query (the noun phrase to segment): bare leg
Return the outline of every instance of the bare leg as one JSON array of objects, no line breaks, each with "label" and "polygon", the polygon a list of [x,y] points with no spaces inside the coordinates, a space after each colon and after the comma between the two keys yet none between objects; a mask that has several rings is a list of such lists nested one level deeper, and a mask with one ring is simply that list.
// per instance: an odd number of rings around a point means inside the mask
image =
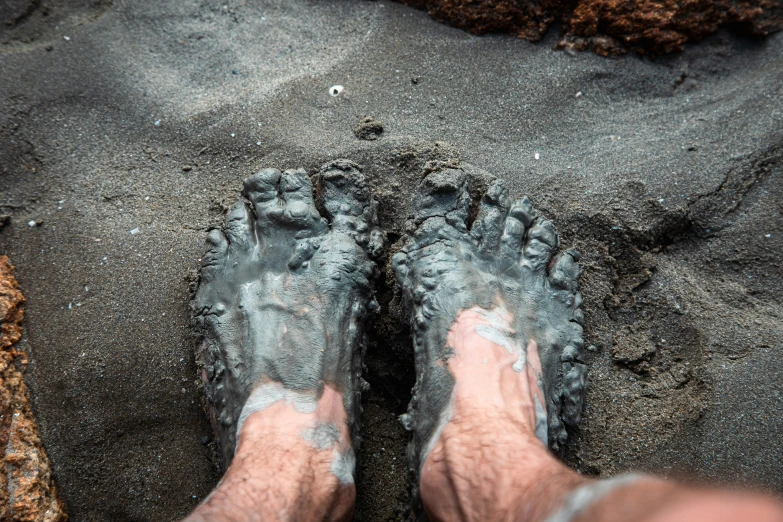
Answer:
[{"label": "bare leg", "polygon": [[335,452],[346,453],[351,446],[347,429],[342,429],[338,439],[328,447],[316,447],[311,442],[313,433],[322,425],[346,426],[346,415],[341,396],[331,388],[327,388],[314,413],[306,414],[298,412],[293,405],[280,401],[249,416],[240,432],[236,454],[230,467],[218,486],[186,521],[191,522],[210,521],[295,520],[351,520],[356,490],[352,483],[342,484],[333,470]]},{"label": "bare leg", "polygon": [[569,522],[578,521],[783,520],[781,508],[771,500],[703,491],[691,491],[671,483],[646,477],[628,477],[607,481],[587,480],[558,462],[546,447],[565,442],[565,426],[579,421],[586,380],[582,352],[582,313],[580,307],[578,253],[558,252],[559,240],[552,223],[540,217],[527,199],[510,202],[501,180],[492,183],[482,201],[476,221],[468,230],[468,177],[457,168],[431,172],[421,183],[408,233],[392,263],[410,318],[416,355],[417,383],[405,422],[414,435],[409,452],[414,470],[419,473],[419,495],[432,521],[530,521]]},{"label": "bare leg", "polygon": [[200,355],[204,381],[226,473],[218,487],[188,520],[193,521],[342,520],[351,518],[355,496],[354,475],[360,393],[365,384],[361,377],[366,321],[376,307],[371,288],[378,269],[370,257],[378,254],[384,242],[376,226],[376,206],[363,176],[351,162],[338,161],[325,165],[317,177],[317,192],[323,217],[314,203],[312,182],[304,170],[288,171],[265,169],[245,180],[244,195],[250,202],[238,201],[227,215],[224,228],[210,231],[199,286],[192,303],[195,321],[202,336]]},{"label": "bare leg", "polygon": [[[455,378],[453,414],[423,466],[420,483],[421,495],[428,514],[433,521],[487,521],[620,522],[631,521],[664,522],[783,521],[783,506],[768,498],[731,492],[690,489],[675,483],[642,476],[615,483],[586,479],[561,464],[535,435],[535,399],[541,392],[534,376],[541,373],[536,344],[531,342],[527,347],[528,359],[526,371],[517,373],[512,368],[515,361],[504,347],[491,342],[476,333],[476,327],[487,323],[474,311],[464,311],[458,318],[449,333],[449,346],[454,347],[454,355],[447,364]],[[576,491],[582,491],[581,502]]]}]

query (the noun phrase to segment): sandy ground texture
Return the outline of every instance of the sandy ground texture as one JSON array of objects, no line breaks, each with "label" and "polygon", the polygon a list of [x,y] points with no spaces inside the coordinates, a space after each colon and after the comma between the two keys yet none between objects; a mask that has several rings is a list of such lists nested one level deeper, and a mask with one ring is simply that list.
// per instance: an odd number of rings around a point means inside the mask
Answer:
[{"label": "sandy ground texture", "polygon": [[34,522],[63,522],[67,519],[52,479],[49,460],[41,443],[37,426],[30,403],[30,398],[22,373],[28,361],[27,355],[14,347],[22,335],[23,308],[24,298],[13,275],[13,267],[6,256],[0,256],[0,445],[3,449],[2,470],[0,474],[0,519],[9,521]]},{"label": "sandy ground texture", "polygon": [[[238,196],[242,179],[263,166],[316,168],[340,156],[361,163],[380,201],[380,218],[392,244],[400,237],[413,191],[428,160],[459,164],[471,175],[477,195],[492,175],[506,179],[513,195],[527,194],[560,231],[563,245],[581,251],[590,383],[584,420],[561,454],[570,465],[588,475],[607,476],[633,469],[783,490],[783,326],[781,251],[783,247],[783,34],[752,42],[723,31],[678,55],[652,61],[628,55],[618,59],[553,51],[556,33],[535,44],[509,36],[474,36],[434,21],[425,13],[390,1],[211,1],[165,2],[116,0],[111,4],[95,2],[46,3],[51,14],[32,11],[13,31],[31,33],[0,46],[0,213],[11,216],[0,234],[0,252],[12,256],[27,303],[26,334],[18,346],[31,355],[26,377],[56,482],[73,521],[176,520],[197,505],[218,481],[211,431],[203,412],[189,327],[189,287],[199,263],[206,231]],[[404,520],[406,510],[404,447],[407,437],[395,417],[404,412],[413,380],[411,345],[387,264],[378,297],[384,312],[371,333],[367,365],[372,391],[365,397],[357,520]],[[374,140],[358,139],[355,130],[367,116],[382,125]],[[329,94],[333,84],[345,87],[337,97]]]}]

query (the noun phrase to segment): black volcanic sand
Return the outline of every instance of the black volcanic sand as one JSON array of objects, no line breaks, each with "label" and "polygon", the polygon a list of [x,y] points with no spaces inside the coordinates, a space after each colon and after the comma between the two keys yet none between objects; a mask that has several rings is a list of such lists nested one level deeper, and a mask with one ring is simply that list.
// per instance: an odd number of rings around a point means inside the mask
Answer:
[{"label": "black volcanic sand", "polygon": [[[552,51],[557,34],[538,45],[506,36],[475,37],[432,21],[425,13],[382,1],[190,2],[32,2],[16,25],[0,28],[0,113],[0,213],[12,216],[0,233],[0,252],[10,256],[28,301],[24,349],[32,355],[27,380],[58,485],[73,520],[175,520],[192,510],[218,481],[209,425],[203,412],[189,324],[189,292],[207,230],[238,196],[243,178],[263,167],[316,169],[328,160],[344,157],[361,163],[380,201],[380,219],[393,243],[401,234],[411,196],[427,161],[459,162],[472,177],[478,193],[492,174],[506,179],[513,195],[526,195],[560,230],[563,245],[581,250],[590,382],[583,424],[563,451],[563,459],[584,474],[606,476],[633,469],[783,490],[783,326],[781,253],[783,249],[783,34],[752,42],[723,32],[677,56],[650,61],[631,56],[617,59]],[[384,312],[372,331],[367,364],[371,390],[364,402],[358,520],[403,520],[405,511],[404,432],[395,417],[404,412],[413,379],[411,345],[387,264],[378,296]],[[384,133],[375,141],[358,140],[353,130],[367,115],[383,124]],[[344,93],[332,98],[329,87],[343,84]]]}]

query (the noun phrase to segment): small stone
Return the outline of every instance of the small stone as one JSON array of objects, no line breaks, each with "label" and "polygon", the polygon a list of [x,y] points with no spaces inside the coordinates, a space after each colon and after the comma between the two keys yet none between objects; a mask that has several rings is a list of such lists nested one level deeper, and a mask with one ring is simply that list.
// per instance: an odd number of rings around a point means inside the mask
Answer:
[{"label": "small stone", "polygon": [[358,123],[354,130],[356,137],[361,140],[377,140],[383,134],[384,130],[383,124],[368,116],[366,117]]},{"label": "small stone", "polygon": [[186,165],[182,167],[182,171],[187,172],[189,172],[193,170],[193,167],[189,165]]},{"label": "small stone", "polygon": [[135,228],[131,230],[128,232],[132,235],[135,235],[139,233],[141,233],[140,232],[139,228]]},{"label": "small stone", "polygon": [[341,85],[333,85],[333,86],[329,88],[329,92],[332,97],[334,97],[338,96],[344,91],[344,87]]}]

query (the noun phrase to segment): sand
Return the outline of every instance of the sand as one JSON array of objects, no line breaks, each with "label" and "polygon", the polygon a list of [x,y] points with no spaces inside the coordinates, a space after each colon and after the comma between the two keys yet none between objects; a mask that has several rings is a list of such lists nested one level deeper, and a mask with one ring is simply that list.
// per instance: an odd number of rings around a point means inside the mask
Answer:
[{"label": "sand", "polygon": [[[31,357],[26,377],[58,489],[72,520],[177,520],[195,507],[219,480],[197,377],[188,315],[189,284],[198,265],[206,231],[238,195],[243,177],[265,166],[314,170],[330,159],[349,158],[363,165],[380,201],[380,219],[393,243],[401,234],[411,197],[426,160],[457,161],[477,178],[504,177],[514,195],[526,195],[560,230],[563,245],[581,251],[590,378],[584,421],[561,455],[570,465],[586,474],[606,476],[633,469],[783,490],[783,388],[781,307],[783,234],[781,164],[783,136],[783,34],[752,42],[723,31],[681,54],[652,61],[628,55],[617,59],[555,51],[556,33],[536,44],[502,35],[476,37],[434,22],[425,13],[387,1],[143,2],[53,4],[50,17],[28,16],[29,41],[13,40],[0,47],[0,213],[11,217],[0,233],[0,253],[9,255],[26,298],[26,333],[19,345]],[[357,520],[404,520],[405,509],[404,433],[395,416],[404,412],[413,378],[410,340],[402,322],[392,276],[384,265],[379,297],[384,315],[372,330],[367,365],[372,392],[366,397]],[[359,140],[353,131],[366,115],[383,124],[384,133],[374,141]],[[332,85],[345,86],[339,97],[328,94]]]}]

